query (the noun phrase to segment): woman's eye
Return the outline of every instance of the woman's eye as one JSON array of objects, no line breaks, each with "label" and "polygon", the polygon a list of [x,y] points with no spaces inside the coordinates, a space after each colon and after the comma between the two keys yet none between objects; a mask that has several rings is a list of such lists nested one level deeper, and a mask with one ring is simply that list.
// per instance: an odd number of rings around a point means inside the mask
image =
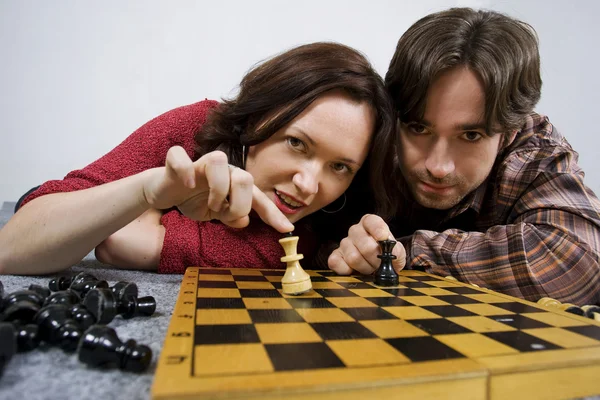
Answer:
[{"label": "woman's eye", "polygon": [[303,141],[295,137],[288,137],[287,139],[287,143],[293,148],[301,150],[304,150],[306,146],[305,145]]},{"label": "woman's eye", "polygon": [[463,134],[463,136],[467,141],[471,142],[475,142],[482,138],[482,134],[478,132],[474,131],[468,131]]},{"label": "woman's eye", "polygon": [[347,165],[343,163],[335,163],[332,165],[332,169],[337,173],[345,173],[347,172],[351,174],[353,173],[353,170]]}]

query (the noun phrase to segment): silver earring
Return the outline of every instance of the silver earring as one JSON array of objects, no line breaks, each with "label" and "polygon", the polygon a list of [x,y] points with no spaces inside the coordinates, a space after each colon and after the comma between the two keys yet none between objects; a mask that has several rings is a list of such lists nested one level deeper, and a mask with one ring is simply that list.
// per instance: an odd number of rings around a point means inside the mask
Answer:
[{"label": "silver earring", "polygon": [[343,204],[338,209],[333,211],[329,211],[324,208],[321,209],[323,212],[331,214],[336,213],[342,210],[344,207],[346,203],[346,194],[344,191],[343,196]]},{"label": "silver earring", "polygon": [[244,145],[242,145],[242,169],[244,169],[245,170],[247,158],[248,155],[246,151],[246,146]]}]

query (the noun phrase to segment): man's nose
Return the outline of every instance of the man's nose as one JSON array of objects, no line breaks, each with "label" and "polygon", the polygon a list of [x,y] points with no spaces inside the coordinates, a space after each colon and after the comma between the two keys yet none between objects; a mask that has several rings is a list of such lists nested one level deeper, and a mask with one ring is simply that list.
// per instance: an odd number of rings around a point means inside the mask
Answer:
[{"label": "man's nose", "polygon": [[441,179],[454,172],[455,168],[454,160],[452,156],[447,141],[439,140],[430,148],[425,165],[432,177]]}]

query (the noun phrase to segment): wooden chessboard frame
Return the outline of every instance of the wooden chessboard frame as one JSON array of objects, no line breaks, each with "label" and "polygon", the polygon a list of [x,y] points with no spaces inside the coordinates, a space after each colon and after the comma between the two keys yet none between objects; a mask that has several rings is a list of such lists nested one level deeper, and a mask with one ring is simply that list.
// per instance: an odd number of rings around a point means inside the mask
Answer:
[{"label": "wooden chessboard frame", "polygon": [[[595,332],[600,330],[600,322],[484,289],[417,271],[402,271],[398,288],[407,288],[408,282],[428,279],[427,284],[434,286],[428,289],[414,288],[430,298],[423,304],[437,304],[435,295],[447,292],[447,288],[468,288],[477,292],[461,291],[494,309],[494,304],[513,303],[529,309],[527,316],[551,326],[538,331],[549,343],[561,343],[561,349],[526,352],[512,351],[495,353],[486,347],[489,342],[482,339],[477,332],[472,335],[472,343],[452,344],[452,335],[441,335],[449,344],[462,346],[461,351],[473,353],[467,357],[414,362],[386,360],[380,365],[361,365],[359,347],[353,356],[346,349],[346,355],[359,364],[349,367],[283,371],[255,371],[248,373],[234,368],[241,365],[244,358],[252,358],[255,354],[246,347],[244,352],[230,351],[231,347],[220,348],[221,364],[232,370],[220,374],[218,364],[195,364],[194,356],[197,352],[194,336],[199,319],[206,318],[199,311],[196,302],[198,298],[242,298],[235,287],[212,289],[199,287],[200,279],[234,281],[236,276],[248,277],[271,273],[276,275],[265,275],[271,285],[280,285],[282,270],[230,269],[228,273],[215,274],[214,269],[189,267],[184,275],[180,291],[157,367],[152,393],[154,399],[212,398],[219,399],[312,399],[417,398],[501,399],[516,395],[520,398],[571,398],[600,394],[600,337],[584,337],[566,328],[573,327],[589,327]],[[316,291],[330,289],[339,284],[364,283],[371,285],[370,277],[327,276],[327,281],[312,282]],[[281,294],[282,299],[322,297],[314,291],[305,295],[293,297]],[[234,283],[239,288],[260,288],[257,282]],[[229,315],[224,309],[220,317],[235,323],[238,313]],[[313,277],[322,277],[332,271],[306,271]],[[475,331],[488,329],[484,326],[470,326]],[[194,375],[194,369],[204,368],[204,372]],[[419,306],[405,308],[418,311]],[[373,286],[373,291],[381,290]]]}]

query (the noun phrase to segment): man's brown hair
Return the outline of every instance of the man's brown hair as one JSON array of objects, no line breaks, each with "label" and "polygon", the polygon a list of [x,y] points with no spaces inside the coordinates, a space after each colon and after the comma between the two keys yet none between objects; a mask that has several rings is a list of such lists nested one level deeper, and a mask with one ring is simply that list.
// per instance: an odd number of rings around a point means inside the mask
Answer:
[{"label": "man's brown hair", "polygon": [[428,15],[411,26],[401,37],[385,78],[386,85],[391,95],[400,120],[404,122],[420,121],[424,115],[427,90],[439,74],[457,66],[466,66],[478,76],[484,86],[485,98],[485,121],[487,134],[498,133],[498,127],[503,133],[520,128],[525,116],[532,112],[540,97],[541,87],[540,64],[537,35],[530,25],[497,12],[464,8],[453,8],[448,10]]}]

